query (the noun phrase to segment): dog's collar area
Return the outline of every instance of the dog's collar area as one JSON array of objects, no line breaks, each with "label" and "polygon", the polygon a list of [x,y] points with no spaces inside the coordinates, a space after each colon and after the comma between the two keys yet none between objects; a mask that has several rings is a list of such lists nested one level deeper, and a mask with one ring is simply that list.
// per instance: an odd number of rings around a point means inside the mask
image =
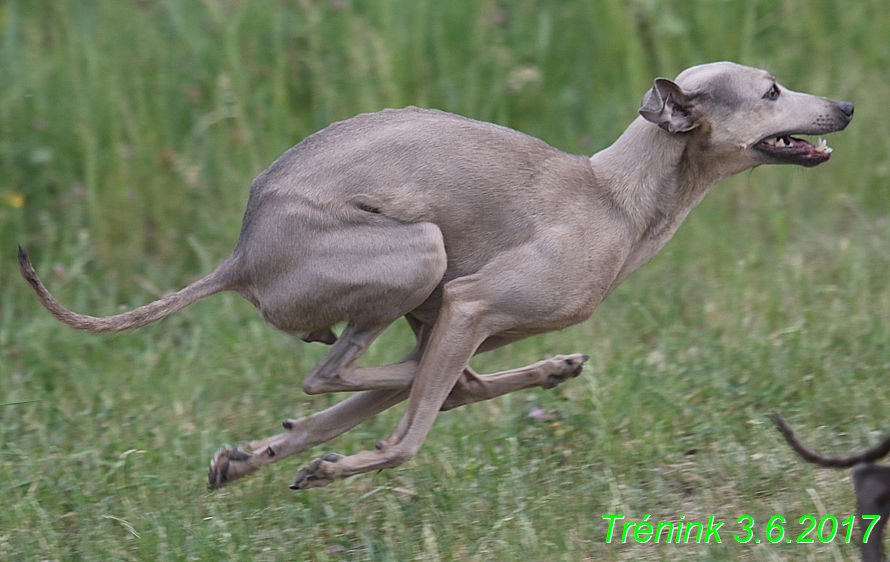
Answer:
[{"label": "dog's collar area", "polygon": [[784,162],[806,166],[814,166],[828,160],[833,149],[829,147],[824,139],[820,138],[815,145],[806,140],[788,135],[782,135],[767,138],[756,143],[755,148]]}]

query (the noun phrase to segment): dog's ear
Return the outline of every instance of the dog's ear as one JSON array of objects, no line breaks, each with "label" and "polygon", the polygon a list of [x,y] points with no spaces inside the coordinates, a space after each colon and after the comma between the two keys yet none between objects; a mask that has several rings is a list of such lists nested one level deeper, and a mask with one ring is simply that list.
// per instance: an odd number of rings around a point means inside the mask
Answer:
[{"label": "dog's ear", "polygon": [[673,81],[662,78],[657,78],[653,87],[644,97],[639,112],[644,118],[671,133],[686,132],[696,128],[698,124],[692,113],[693,105],[684,91]]}]

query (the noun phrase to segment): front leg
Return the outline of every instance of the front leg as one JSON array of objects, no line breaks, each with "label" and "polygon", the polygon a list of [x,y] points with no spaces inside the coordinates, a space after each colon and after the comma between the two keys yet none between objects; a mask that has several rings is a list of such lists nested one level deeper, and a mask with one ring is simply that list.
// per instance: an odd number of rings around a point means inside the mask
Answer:
[{"label": "front leg", "polygon": [[483,304],[467,298],[449,284],[445,289],[440,314],[419,363],[417,372],[410,390],[408,407],[393,435],[379,444],[377,450],[365,451],[346,457],[330,457],[318,459],[300,471],[292,488],[299,489],[324,486],[336,480],[371,471],[400,466],[416,454],[431,428],[439,411],[470,359],[484,340],[490,335],[504,329],[502,318],[488,312]]},{"label": "front leg", "polygon": [[268,438],[233,447],[225,446],[218,450],[211,461],[208,473],[209,487],[217,488],[254,472],[261,467],[291,455],[302,452],[331,439],[351,429],[363,421],[383,411],[407,398],[408,392],[395,390],[372,390],[356,394],[327,409],[303,418],[283,422],[286,431]]}]

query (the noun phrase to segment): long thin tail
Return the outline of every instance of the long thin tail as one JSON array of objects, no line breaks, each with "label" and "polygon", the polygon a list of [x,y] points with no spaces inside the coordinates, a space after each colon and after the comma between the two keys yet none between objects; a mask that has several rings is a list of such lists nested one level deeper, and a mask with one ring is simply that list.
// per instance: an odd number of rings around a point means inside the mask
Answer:
[{"label": "long thin tail", "polygon": [[19,246],[18,256],[19,266],[22,275],[35,291],[41,303],[56,319],[73,328],[93,332],[115,332],[143,326],[161,319],[201,299],[220,292],[234,288],[237,284],[232,281],[233,259],[229,258],[210,274],[180,290],[151,303],[121,314],[105,317],[95,317],[76,313],[63,306],[50,294],[37,275],[25,251]]},{"label": "long thin tail", "polygon": [[875,462],[890,453],[890,435],[869,449],[841,457],[829,457],[816,452],[803,445],[798,439],[791,428],[777,412],[772,415],[772,420],[790,446],[804,459],[812,463],[831,468],[849,468],[861,463]]}]

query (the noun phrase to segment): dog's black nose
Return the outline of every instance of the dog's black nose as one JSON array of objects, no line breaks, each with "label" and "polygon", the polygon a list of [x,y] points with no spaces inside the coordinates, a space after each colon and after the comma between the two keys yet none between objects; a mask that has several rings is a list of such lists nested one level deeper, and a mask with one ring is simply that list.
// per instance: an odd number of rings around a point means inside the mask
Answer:
[{"label": "dog's black nose", "polygon": [[837,106],[840,111],[848,118],[852,118],[854,111],[854,107],[853,103],[849,102],[838,102]]}]

